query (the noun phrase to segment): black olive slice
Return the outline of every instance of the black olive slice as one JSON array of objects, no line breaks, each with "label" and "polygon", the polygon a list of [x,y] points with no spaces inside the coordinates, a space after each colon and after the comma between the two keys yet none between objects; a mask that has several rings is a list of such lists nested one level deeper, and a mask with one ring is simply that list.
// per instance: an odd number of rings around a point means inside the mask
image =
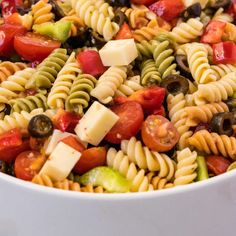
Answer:
[{"label": "black olive slice", "polygon": [[200,3],[196,3],[192,5],[187,8],[181,15],[182,17],[185,21],[191,18],[195,18],[200,16],[201,12],[201,7]]},{"label": "black olive slice", "polygon": [[228,99],[227,101],[224,101],[228,107],[230,111],[235,111],[236,109],[236,99],[234,98],[230,98],[232,99]]},{"label": "black olive slice", "polygon": [[124,7],[125,6],[130,7],[130,0],[106,0],[106,2],[108,2],[111,6],[116,7]]},{"label": "black olive slice", "polygon": [[90,42],[91,46],[94,46],[98,48],[99,49],[105,45],[107,43],[103,37],[97,33],[93,31],[92,30],[90,37]]},{"label": "black olive slice", "polygon": [[186,94],[188,92],[189,88],[189,84],[188,80],[184,77],[177,74],[175,75],[170,75],[164,78],[161,83],[161,87],[162,87],[166,88],[167,92],[171,94],[176,95],[180,93]]},{"label": "black olive slice", "polygon": [[186,76],[187,78],[192,79],[192,77],[189,67],[187,60],[187,59],[186,55],[177,54],[176,56],[176,60],[178,68],[178,69],[182,75]]},{"label": "black olive slice", "polygon": [[8,104],[4,104],[4,106],[0,111],[0,113],[4,113],[6,115],[10,115],[11,111],[11,106]]},{"label": "black olive slice", "polygon": [[124,23],[125,22],[129,23],[128,22],[128,18],[127,17],[122,11],[118,10],[115,15],[114,19],[113,20],[121,27]]},{"label": "black olive slice", "polygon": [[53,124],[50,118],[45,115],[41,114],[42,115],[37,115],[32,118],[29,123],[28,127],[28,131],[32,137],[39,138],[43,138],[48,137],[52,134],[53,130]]},{"label": "black olive slice", "polygon": [[222,8],[226,8],[230,5],[231,1],[232,0],[213,0],[212,2],[211,0],[209,5],[211,8],[218,9],[222,7]]},{"label": "black olive slice", "polygon": [[52,6],[52,11],[55,15],[55,19],[56,21],[61,19],[61,18],[65,17],[65,13],[64,12],[60,7],[56,1],[57,0],[50,0],[49,2]]},{"label": "black olive slice", "polygon": [[214,132],[215,132],[221,135],[226,135],[231,136],[233,133],[234,132],[232,126],[234,123],[234,117],[233,113],[229,112],[221,112],[223,113],[218,113],[214,115],[210,122],[210,127],[213,133]]},{"label": "black olive slice", "polygon": [[5,173],[7,173],[8,167],[7,163],[4,161],[0,160],[0,172]]}]

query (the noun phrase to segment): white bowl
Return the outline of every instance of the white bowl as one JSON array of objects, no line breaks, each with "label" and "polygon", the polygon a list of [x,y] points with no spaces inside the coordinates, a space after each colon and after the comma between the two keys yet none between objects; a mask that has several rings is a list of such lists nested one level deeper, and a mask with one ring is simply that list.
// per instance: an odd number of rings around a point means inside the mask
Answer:
[{"label": "white bowl", "polygon": [[159,191],[143,193],[117,194],[100,194],[79,193],[59,190],[38,186],[0,173],[0,236],[116,236],[185,236],[230,236],[236,235],[235,231],[236,211],[236,171],[232,171],[221,176],[215,177],[209,180],[181,187]]}]

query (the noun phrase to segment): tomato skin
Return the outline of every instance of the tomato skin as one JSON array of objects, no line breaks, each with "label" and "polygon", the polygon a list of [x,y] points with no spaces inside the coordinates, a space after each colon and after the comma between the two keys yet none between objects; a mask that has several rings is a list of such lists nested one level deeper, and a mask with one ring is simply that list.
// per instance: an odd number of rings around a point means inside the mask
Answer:
[{"label": "tomato skin", "polygon": [[0,26],[0,55],[4,57],[10,57],[14,52],[13,44],[14,42],[14,38],[15,36],[25,34],[27,30],[23,26],[19,25],[8,24],[4,24]]},{"label": "tomato skin", "polygon": [[53,40],[51,38],[34,33],[32,33],[28,32],[28,33],[22,36],[16,36],[14,39],[14,47],[18,54],[24,58],[25,60],[32,61],[41,61],[47,57],[53,50],[58,48],[62,45],[59,41]]},{"label": "tomato skin", "polygon": [[116,105],[110,108],[115,114],[119,116],[119,120],[117,122],[113,127],[108,133],[105,138],[105,140],[111,143],[115,144],[119,144],[122,140],[126,139],[130,139],[131,137],[136,135],[139,131],[141,127],[144,117],[143,111],[141,105],[138,103],[133,101],[129,101],[122,104]]},{"label": "tomato skin", "polygon": [[85,150],[84,146],[75,138],[77,137],[75,137],[71,135],[71,136],[66,137],[63,139],[59,141],[62,142],[73,148],[79,152],[81,152]]},{"label": "tomato skin", "polygon": [[83,151],[81,156],[74,168],[74,172],[81,175],[92,169],[96,167],[105,165],[106,161],[106,149],[103,147],[94,147]]},{"label": "tomato skin", "polygon": [[106,71],[106,67],[104,66],[100,57],[99,53],[93,50],[85,50],[87,51],[80,52],[77,56],[77,60],[81,66],[81,68],[83,72],[91,75],[96,77],[102,74]]},{"label": "tomato skin", "polygon": [[116,38],[114,39],[118,40],[125,39],[129,39],[133,38],[133,35],[128,24],[126,23],[124,23],[116,36]]},{"label": "tomato skin", "polygon": [[131,1],[133,4],[144,5],[148,6],[157,1],[155,0],[131,0]]},{"label": "tomato skin", "polygon": [[68,112],[62,109],[59,109],[56,114],[53,118],[52,120],[55,127],[63,132],[67,131],[68,132],[74,133],[74,130],[76,126],[81,118],[80,116],[75,113],[71,112]]},{"label": "tomato skin", "polygon": [[211,155],[206,158],[206,163],[209,171],[215,174],[215,175],[219,175],[225,173],[230,164],[230,161],[229,161],[221,156],[219,156]]},{"label": "tomato skin", "polygon": [[236,63],[236,44],[230,41],[226,41],[228,42],[224,42],[218,43],[213,45],[213,62],[214,64],[218,64],[222,63],[223,64],[228,64],[226,63],[232,64]]},{"label": "tomato skin", "polygon": [[19,18],[19,13],[14,13],[10,15],[4,19],[4,23],[9,24],[23,25],[22,24],[22,22],[20,16]]},{"label": "tomato skin", "polygon": [[208,24],[201,38],[201,42],[204,43],[210,43],[208,44],[218,43],[222,41],[222,38],[226,24],[225,22],[215,20],[211,20]]},{"label": "tomato skin", "polygon": [[158,1],[149,6],[149,9],[155,13],[157,15],[163,18],[164,20],[169,21],[170,21],[179,16],[179,15],[185,8],[184,4],[183,4],[182,0],[162,0]]},{"label": "tomato skin", "polygon": [[173,124],[167,119],[165,117],[158,115],[149,115],[143,123],[141,133],[144,144],[152,150],[159,152],[165,152],[170,150],[175,146],[178,141],[180,137],[180,136]]},{"label": "tomato skin", "polygon": [[1,3],[2,14],[3,18],[5,18],[12,14],[12,13],[16,12],[16,2],[13,0],[2,0]]},{"label": "tomato skin", "polygon": [[40,152],[34,151],[26,151],[21,153],[16,157],[16,159],[14,165],[14,169],[16,177],[27,181],[31,181],[35,175],[39,172],[41,168],[46,161],[46,159]]}]

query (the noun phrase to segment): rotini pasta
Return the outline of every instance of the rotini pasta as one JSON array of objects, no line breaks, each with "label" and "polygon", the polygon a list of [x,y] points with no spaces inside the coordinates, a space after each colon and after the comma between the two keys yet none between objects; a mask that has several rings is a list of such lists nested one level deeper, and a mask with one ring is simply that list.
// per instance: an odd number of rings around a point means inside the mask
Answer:
[{"label": "rotini pasta", "polygon": [[149,172],[147,175],[148,178],[150,183],[151,183],[154,189],[154,190],[158,190],[171,188],[174,187],[174,184],[170,182],[165,178],[162,178],[158,176],[156,176],[154,172]]}]

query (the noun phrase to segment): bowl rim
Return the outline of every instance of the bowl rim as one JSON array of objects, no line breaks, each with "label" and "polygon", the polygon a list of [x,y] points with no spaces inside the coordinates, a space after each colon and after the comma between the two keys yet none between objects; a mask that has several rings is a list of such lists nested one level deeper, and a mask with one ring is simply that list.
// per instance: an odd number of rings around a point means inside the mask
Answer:
[{"label": "bowl rim", "polygon": [[154,191],[145,192],[127,193],[115,193],[111,194],[107,193],[101,194],[75,192],[67,190],[62,190],[43,186],[39,185],[26,181],[17,178],[0,172],[0,181],[8,183],[13,186],[24,188],[28,191],[32,191],[37,194],[49,195],[53,197],[63,198],[67,198],[80,200],[101,201],[115,201],[120,200],[118,201],[131,200],[136,200],[143,199],[141,200],[156,198],[165,197],[174,195],[181,194],[192,191],[196,191],[203,188],[210,187],[214,185],[219,184],[232,178],[236,177],[236,171],[232,170],[223,174],[203,181],[195,182],[191,184],[179,186],[173,188]]}]

